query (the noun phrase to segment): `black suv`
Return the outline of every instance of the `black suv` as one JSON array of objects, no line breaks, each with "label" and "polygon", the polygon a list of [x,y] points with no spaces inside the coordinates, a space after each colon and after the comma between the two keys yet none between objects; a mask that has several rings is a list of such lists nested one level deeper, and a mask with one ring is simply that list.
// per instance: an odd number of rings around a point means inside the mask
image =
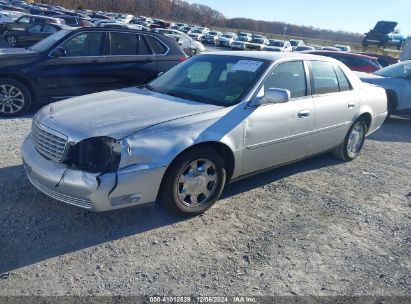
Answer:
[{"label": "black suv", "polygon": [[155,78],[159,73],[164,72],[186,59],[186,55],[176,43],[174,39],[161,34],[125,29],[95,28],[82,28],[72,30],[64,29],[46,38],[28,49],[1,49],[0,54],[0,116],[17,116],[27,111],[32,103],[47,103],[85,94],[137,85],[145,84]]}]

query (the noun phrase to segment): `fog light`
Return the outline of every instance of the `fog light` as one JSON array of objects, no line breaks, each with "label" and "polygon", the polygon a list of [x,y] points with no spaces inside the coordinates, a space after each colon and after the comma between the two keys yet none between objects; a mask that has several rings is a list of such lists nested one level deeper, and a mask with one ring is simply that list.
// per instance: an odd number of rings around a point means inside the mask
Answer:
[{"label": "fog light", "polygon": [[134,193],[136,194],[125,195],[117,197],[110,199],[110,202],[112,206],[117,206],[126,204],[137,203],[141,200],[142,194],[140,193]]}]

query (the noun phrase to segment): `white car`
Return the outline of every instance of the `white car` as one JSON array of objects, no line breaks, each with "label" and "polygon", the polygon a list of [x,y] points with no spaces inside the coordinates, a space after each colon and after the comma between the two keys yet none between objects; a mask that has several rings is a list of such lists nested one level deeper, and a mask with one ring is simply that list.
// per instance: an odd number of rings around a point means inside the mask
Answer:
[{"label": "white car", "polygon": [[290,52],[292,51],[292,47],[289,41],[278,40],[274,39],[271,39],[270,38],[269,43],[265,49],[266,51],[281,52]]},{"label": "white car", "polygon": [[240,36],[232,43],[231,48],[231,49],[236,50],[242,50],[246,49],[247,45],[247,44],[250,40],[248,36]]},{"label": "white car", "polygon": [[181,47],[186,53],[186,54],[190,56],[202,53],[206,50],[205,49],[204,45],[200,42],[195,40],[186,34],[180,31],[171,29],[163,29],[157,28],[159,29],[154,29],[151,31],[158,33],[163,34],[167,36],[175,38],[178,43]]},{"label": "white car", "polygon": [[220,37],[219,38],[216,43],[218,46],[231,47],[233,43],[237,38],[237,34],[230,32],[226,32]]},{"label": "white car", "polygon": [[207,32],[207,33],[201,37],[201,42],[211,44],[217,44],[218,39],[222,36],[222,32],[215,31],[214,31]]},{"label": "white car", "polygon": [[198,41],[201,41],[201,39],[208,31],[205,29],[201,29],[197,28],[192,30],[187,33],[190,37]]}]

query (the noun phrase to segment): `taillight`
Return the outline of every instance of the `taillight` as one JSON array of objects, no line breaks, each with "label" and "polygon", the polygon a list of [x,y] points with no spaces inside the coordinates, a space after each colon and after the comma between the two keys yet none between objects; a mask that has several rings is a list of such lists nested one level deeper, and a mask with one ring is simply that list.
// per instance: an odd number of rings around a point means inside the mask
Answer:
[{"label": "taillight", "polygon": [[179,62],[183,62],[187,60],[187,57],[181,57],[179,60]]}]

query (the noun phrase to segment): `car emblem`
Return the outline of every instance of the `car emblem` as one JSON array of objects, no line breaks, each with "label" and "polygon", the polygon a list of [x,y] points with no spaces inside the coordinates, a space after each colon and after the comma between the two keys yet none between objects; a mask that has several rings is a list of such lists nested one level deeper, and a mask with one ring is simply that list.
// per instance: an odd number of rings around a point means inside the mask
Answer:
[{"label": "car emblem", "polygon": [[49,110],[49,114],[50,116],[48,117],[53,118],[54,110],[54,109],[53,105],[50,105]]}]

